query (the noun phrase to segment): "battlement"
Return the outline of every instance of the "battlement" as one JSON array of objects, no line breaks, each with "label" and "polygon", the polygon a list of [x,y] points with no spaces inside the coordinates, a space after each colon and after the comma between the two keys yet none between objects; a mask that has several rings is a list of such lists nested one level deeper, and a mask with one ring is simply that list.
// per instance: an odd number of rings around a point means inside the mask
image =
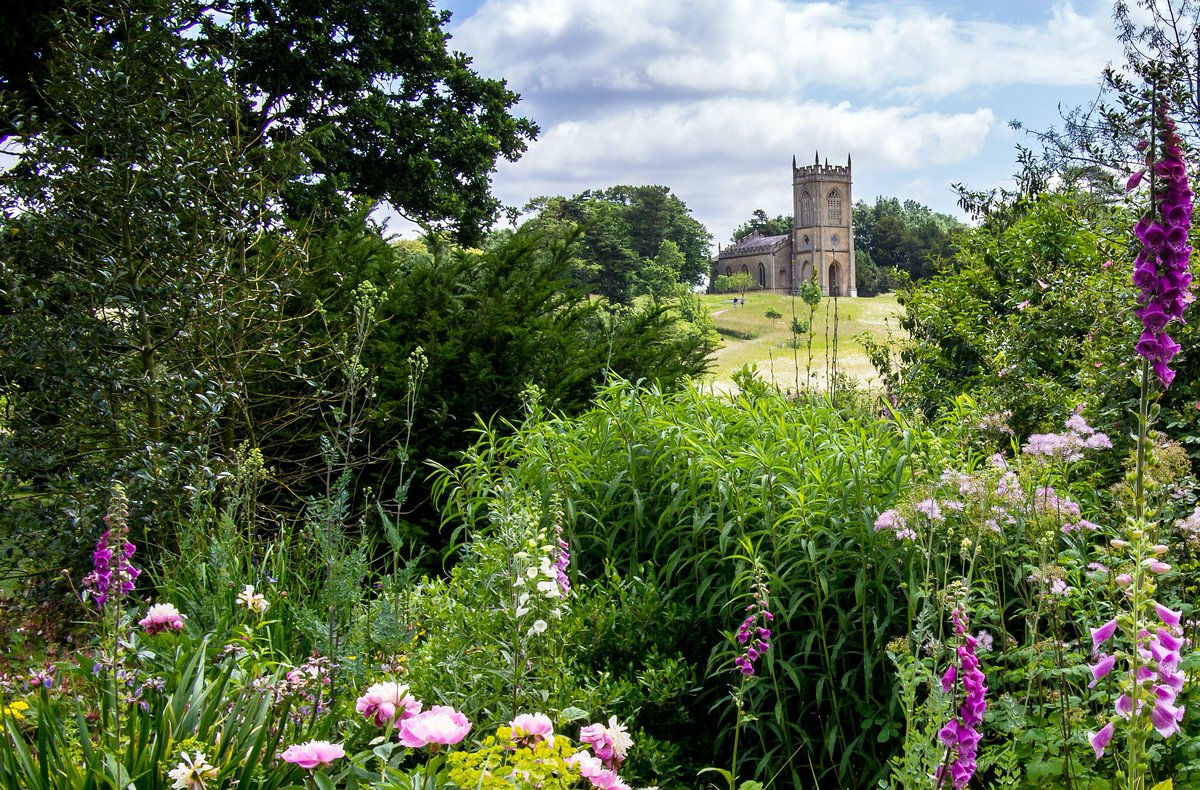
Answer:
[{"label": "battlement", "polygon": [[851,178],[852,162],[848,155],[846,165],[830,165],[828,159],[822,165],[818,152],[814,159],[814,165],[798,166],[795,157],[793,156],[793,175],[794,183],[803,180],[825,178],[836,178],[849,180]]}]

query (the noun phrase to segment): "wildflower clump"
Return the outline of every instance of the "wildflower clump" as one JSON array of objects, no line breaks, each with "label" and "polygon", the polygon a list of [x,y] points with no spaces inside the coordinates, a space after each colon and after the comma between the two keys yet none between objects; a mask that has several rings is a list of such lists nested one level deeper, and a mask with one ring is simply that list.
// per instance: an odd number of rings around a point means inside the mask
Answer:
[{"label": "wildflower clump", "polygon": [[237,604],[256,614],[260,615],[266,612],[269,607],[269,603],[263,594],[256,592],[254,585],[246,584],[237,597]]},{"label": "wildflower clump", "polygon": [[186,751],[181,752],[178,764],[166,774],[173,782],[171,786],[172,790],[205,790],[210,786],[214,787],[218,776],[217,768],[209,763],[206,756],[202,751],[197,750],[190,753]]}]

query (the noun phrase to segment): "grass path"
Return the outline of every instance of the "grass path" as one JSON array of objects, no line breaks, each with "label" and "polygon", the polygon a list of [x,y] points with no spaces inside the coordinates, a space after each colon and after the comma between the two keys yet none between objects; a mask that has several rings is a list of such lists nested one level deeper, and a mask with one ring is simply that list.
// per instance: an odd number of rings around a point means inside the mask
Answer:
[{"label": "grass path", "polygon": [[[715,390],[728,391],[732,386],[732,373],[746,364],[756,364],[762,377],[784,388],[793,388],[798,380],[803,386],[809,365],[808,335],[801,335],[798,349],[792,350],[790,328],[793,310],[800,321],[809,320],[809,310],[802,300],[781,294],[750,292],[745,305],[732,305],[732,295],[705,295],[701,297],[723,334],[721,346],[713,357],[711,382]],[[878,388],[878,378],[857,338],[865,334],[881,344],[902,335],[897,323],[901,310],[893,293],[874,297],[837,299],[836,311],[837,369],[855,379],[865,388]],[[814,386],[825,386],[828,352],[832,363],[835,320],[835,300],[824,298],[813,315],[811,369]],[[764,315],[772,307],[784,317],[773,321]]]}]

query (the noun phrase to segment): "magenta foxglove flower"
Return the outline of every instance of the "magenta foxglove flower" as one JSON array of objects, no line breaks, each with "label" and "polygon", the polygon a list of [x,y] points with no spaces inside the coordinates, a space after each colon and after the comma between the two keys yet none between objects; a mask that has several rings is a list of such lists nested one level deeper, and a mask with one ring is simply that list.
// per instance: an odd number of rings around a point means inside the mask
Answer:
[{"label": "magenta foxglove flower", "polygon": [[1112,738],[1114,731],[1114,723],[1110,721],[1102,728],[1098,732],[1089,734],[1088,739],[1096,755],[1096,759],[1100,759]]},{"label": "magenta foxglove flower", "polygon": [[376,725],[381,727],[397,723],[418,714],[422,708],[422,703],[409,694],[407,685],[393,682],[387,682],[372,685],[356,702],[356,710],[368,719],[372,720]]},{"label": "magenta foxglove flower", "polygon": [[1165,331],[1170,322],[1182,322],[1184,310],[1191,299],[1189,288],[1192,278],[1189,268],[1191,248],[1188,239],[1192,210],[1192,195],[1174,121],[1167,115],[1168,101],[1160,98],[1155,109],[1161,159],[1152,165],[1156,181],[1152,191],[1155,203],[1150,212],[1137,223],[1134,230],[1143,247],[1135,260],[1133,284],[1140,289],[1138,314],[1145,328],[1136,345],[1137,353],[1150,363],[1164,389],[1170,386],[1176,373],[1168,365],[1181,348]]},{"label": "magenta foxglove flower", "polygon": [[154,634],[168,630],[183,630],[185,616],[180,614],[174,605],[167,603],[161,603],[150,606],[146,615],[138,624],[149,634]]},{"label": "magenta foxglove flower", "polygon": [[768,608],[769,590],[761,567],[756,566],[753,587],[753,602],[746,606],[747,616],[740,626],[736,638],[737,642],[745,647],[745,652],[734,659],[735,666],[744,677],[755,675],[755,662],[770,649],[771,632],[769,625],[775,618]]},{"label": "magenta foxglove flower", "polygon": [[400,726],[399,739],[402,745],[412,748],[419,748],[429,745],[451,745],[460,743],[473,726],[462,713],[448,706],[434,706],[428,710],[417,714],[403,721]]},{"label": "magenta foxglove flower", "polygon": [[[986,676],[979,667],[979,662],[975,652],[977,640],[969,634],[965,616],[957,609],[952,612],[955,632],[962,640],[956,652],[963,694],[958,716],[947,723],[939,732],[938,736],[942,743],[954,751],[954,760],[950,765],[950,780],[956,788],[966,787],[976,770],[976,761],[981,735],[978,728],[982,723],[986,707]],[[939,781],[944,781],[943,767],[939,767],[938,776]],[[943,677],[943,688],[950,674],[948,670]]]},{"label": "magenta foxglove flower", "polygon": [[1115,618],[1097,628],[1091,629],[1093,648],[1095,651],[1115,633],[1117,626],[1117,620]]},{"label": "magenta foxglove flower", "polygon": [[1100,657],[1099,661],[1090,667],[1093,679],[1088,685],[1089,688],[1095,687],[1101,678],[1109,674],[1115,665],[1116,659],[1116,655],[1106,655]]},{"label": "magenta foxglove flower", "polygon": [[293,744],[281,754],[283,760],[297,765],[307,770],[311,770],[319,766],[330,766],[335,760],[346,756],[342,744],[336,744],[323,740],[314,740],[303,744]]}]

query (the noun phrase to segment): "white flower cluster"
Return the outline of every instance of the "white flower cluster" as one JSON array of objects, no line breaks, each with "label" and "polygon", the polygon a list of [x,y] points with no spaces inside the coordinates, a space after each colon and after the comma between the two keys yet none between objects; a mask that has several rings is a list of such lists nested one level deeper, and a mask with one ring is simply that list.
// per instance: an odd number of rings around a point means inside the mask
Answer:
[{"label": "white flower cluster", "polygon": [[[518,591],[515,613],[517,618],[521,619],[537,609],[536,614],[544,614],[546,601],[550,603],[549,611],[545,613],[556,618],[561,616],[559,605],[564,597],[558,580],[557,559],[557,547],[549,540],[544,531],[539,531],[536,535],[527,539],[524,546],[513,555],[513,588]],[[527,630],[527,636],[542,635],[549,626],[545,619],[538,617]]]},{"label": "white flower cluster", "polygon": [[265,597],[261,594],[256,592],[253,585],[245,585],[244,589],[237,597],[237,602],[239,606],[244,606],[251,611],[261,615],[266,612],[269,607],[269,603]]}]

